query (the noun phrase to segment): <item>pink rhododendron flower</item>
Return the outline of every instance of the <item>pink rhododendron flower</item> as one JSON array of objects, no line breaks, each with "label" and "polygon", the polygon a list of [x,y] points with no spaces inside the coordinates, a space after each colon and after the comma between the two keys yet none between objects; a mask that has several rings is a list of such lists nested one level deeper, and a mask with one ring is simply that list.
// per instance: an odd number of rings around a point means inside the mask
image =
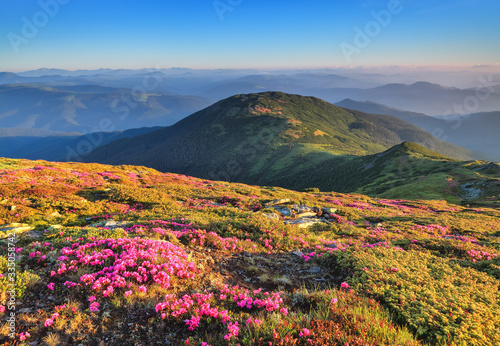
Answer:
[{"label": "pink rhododendron flower", "polygon": [[92,304],[91,302],[90,308],[89,306],[90,311],[95,312],[99,311],[99,303],[97,302],[93,302]]},{"label": "pink rhododendron flower", "polygon": [[339,301],[338,300],[337,298],[333,298],[331,301],[331,304],[335,304]]},{"label": "pink rhododendron flower", "polygon": [[140,285],[142,286],[139,286],[138,290],[141,292],[146,293],[147,289],[144,285]]},{"label": "pink rhododendron flower", "polygon": [[346,288],[346,289],[350,287],[348,283],[344,282],[341,283],[341,288]]},{"label": "pink rhododendron flower", "polygon": [[4,313],[5,311],[5,306],[1,305],[0,306],[0,313]]},{"label": "pink rhododendron flower", "polygon": [[306,328],[302,328],[304,329],[299,333],[299,336],[303,337],[308,336],[310,335],[310,331]]},{"label": "pink rhododendron flower", "polygon": [[30,333],[28,332],[23,332],[19,334],[19,338],[21,342],[22,341],[26,339],[26,338],[30,336]]},{"label": "pink rhododendron flower", "polygon": [[50,319],[46,319],[44,323],[45,328],[46,327],[50,327],[49,326],[53,325],[54,321],[53,319],[49,318]]},{"label": "pink rhododendron flower", "polygon": [[48,289],[53,291],[55,286],[55,283],[50,283],[47,285]]}]

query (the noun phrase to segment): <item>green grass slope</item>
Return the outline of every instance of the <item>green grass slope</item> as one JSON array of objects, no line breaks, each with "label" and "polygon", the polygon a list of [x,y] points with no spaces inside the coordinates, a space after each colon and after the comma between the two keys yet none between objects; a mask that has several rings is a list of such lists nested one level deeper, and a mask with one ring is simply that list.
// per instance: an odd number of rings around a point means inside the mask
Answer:
[{"label": "green grass slope", "polygon": [[299,191],[308,188],[317,188],[323,191],[353,192],[365,194],[374,197],[379,197],[399,199],[430,200],[446,200],[453,203],[460,203],[466,205],[484,205],[494,207],[500,206],[500,174],[499,165],[494,163],[481,161],[460,161],[449,158],[415,143],[404,142],[378,154],[363,156],[339,156],[312,167],[306,167],[297,174],[293,171],[280,177],[271,178],[271,185],[285,182],[285,186],[291,187]]}]

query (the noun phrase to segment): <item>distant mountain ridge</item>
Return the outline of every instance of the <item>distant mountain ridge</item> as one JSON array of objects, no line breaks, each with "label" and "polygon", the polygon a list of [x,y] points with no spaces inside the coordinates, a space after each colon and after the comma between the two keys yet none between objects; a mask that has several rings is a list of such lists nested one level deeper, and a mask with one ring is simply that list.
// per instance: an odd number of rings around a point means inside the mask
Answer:
[{"label": "distant mountain ridge", "polygon": [[58,132],[36,129],[16,129],[10,128],[4,129],[0,129],[0,157],[19,158],[35,160],[41,159],[52,161],[80,161],[94,149],[100,146],[122,138],[128,138],[160,129],[162,127],[154,127],[150,128],[140,128],[123,131],[107,132],[99,132],[87,134]]},{"label": "distant mountain ridge", "polygon": [[[164,126],[173,124],[183,117],[211,104],[210,100],[194,96],[170,95],[159,94],[154,92],[148,93],[139,93],[129,89],[88,85],[55,87],[32,84],[14,84],[10,85],[0,85],[0,127],[27,128],[38,128],[56,131],[73,132],[113,131],[150,126]],[[103,118],[109,125],[107,129],[102,126]]]},{"label": "distant mountain ridge", "polygon": [[[154,90],[147,91],[166,94],[190,95],[203,98],[208,98],[212,101],[226,98],[236,94],[242,94],[272,91],[314,96],[333,103],[341,101],[346,98],[357,100],[369,100],[392,107],[435,116],[452,113],[463,113],[460,108],[469,113],[500,111],[500,83],[498,75],[492,74],[479,80],[477,75],[469,77],[473,80],[461,88],[446,87],[438,84],[432,74],[424,73],[421,80],[417,74],[408,71],[407,75],[377,73],[348,69],[277,70],[273,71],[246,69],[195,70],[186,68],[155,68],[131,70],[125,69],[68,70],[44,68],[32,71],[0,74],[0,84],[27,83],[43,84],[53,86],[99,85],[107,87],[128,88],[129,92],[135,88],[142,88],[145,81],[154,81]],[[473,109],[463,103],[475,97],[478,92],[483,94],[487,93],[487,97],[481,97],[481,102],[475,103]],[[449,72],[436,74],[447,80],[462,80],[464,76],[458,77]],[[424,82],[427,77],[434,82]],[[166,125],[164,124],[143,124],[147,125]]]}]

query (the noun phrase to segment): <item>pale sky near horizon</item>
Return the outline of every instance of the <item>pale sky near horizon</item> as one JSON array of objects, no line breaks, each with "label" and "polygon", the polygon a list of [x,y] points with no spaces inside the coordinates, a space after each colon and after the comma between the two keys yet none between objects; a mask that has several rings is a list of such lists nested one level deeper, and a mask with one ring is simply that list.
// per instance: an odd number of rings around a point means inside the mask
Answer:
[{"label": "pale sky near horizon", "polygon": [[167,67],[210,68],[314,68],[356,65],[496,65],[500,64],[500,47],[498,43],[500,4],[499,0],[395,0],[331,1],[195,0],[191,1],[65,0],[0,0],[0,71],[22,71],[44,67],[70,69]]}]

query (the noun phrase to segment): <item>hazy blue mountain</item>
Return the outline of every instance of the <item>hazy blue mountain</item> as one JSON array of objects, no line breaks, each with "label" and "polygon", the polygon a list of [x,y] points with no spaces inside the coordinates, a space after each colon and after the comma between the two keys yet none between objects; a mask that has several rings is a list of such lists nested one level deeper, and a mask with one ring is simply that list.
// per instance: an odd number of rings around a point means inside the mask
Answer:
[{"label": "hazy blue mountain", "polygon": [[321,94],[321,97],[330,102],[339,102],[347,98],[358,100],[369,100],[395,108],[404,109],[412,112],[421,113],[432,115],[455,114],[460,113],[464,114],[481,111],[495,111],[500,109],[500,90],[496,90],[486,99],[473,104],[474,108],[467,104],[468,100],[476,97],[476,89],[464,89],[444,87],[439,85],[425,82],[419,82],[410,85],[402,84],[389,84],[379,87],[366,89],[346,88],[333,88],[329,90],[317,90],[313,91],[312,95]]},{"label": "hazy blue mountain", "polygon": [[346,108],[370,113],[391,115],[415,125],[427,131],[443,140],[466,148],[477,153],[482,158],[493,161],[500,161],[500,137],[498,133],[500,126],[500,112],[489,112],[477,113],[459,117],[452,117],[434,118],[421,113],[410,112],[397,109],[373,102],[369,101],[362,102],[346,99],[336,104],[337,105]]},{"label": "hazy blue mountain", "polygon": [[240,93],[252,93],[268,91],[279,91],[287,93],[294,93],[307,95],[311,94],[310,91],[318,89],[327,89],[336,87],[341,88],[361,88],[372,87],[379,84],[371,82],[365,82],[354,79],[333,74],[296,73],[296,74],[251,75],[242,77],[237,79],[226,80],[216,83],[208,89],[203,92],[202,95],[213,99],[222,99]]},{"label": "hazy blue mountain", "polygon": [[60,88],[42,86],[35,84],[0,85],[0,127],[31,128],[39,128],[57,131],[78,132],[114,131],[149,126],[164,126],[172,124],[186,116],[209,105],[211,101],[201,97],[185,95],[166,95],[155,93],[144,93],[122,88],[113,89],[90,85],[80,86],[67,86]]},{"label": "hazy blue mountain", "polygon": [[100,132],[83,135],[79,133],[67,133],[36,129],[16,129],[10,128],[4,129],[0,129],[0,157],[18,158],[22,158],[35,160],[40,159],[52,161],[80,161],[92,151],[99,146],[107,144],[115,140],[123,138],[128,138],[158,130],[162,127],[151,127],[126,130],[127,131]]}]

